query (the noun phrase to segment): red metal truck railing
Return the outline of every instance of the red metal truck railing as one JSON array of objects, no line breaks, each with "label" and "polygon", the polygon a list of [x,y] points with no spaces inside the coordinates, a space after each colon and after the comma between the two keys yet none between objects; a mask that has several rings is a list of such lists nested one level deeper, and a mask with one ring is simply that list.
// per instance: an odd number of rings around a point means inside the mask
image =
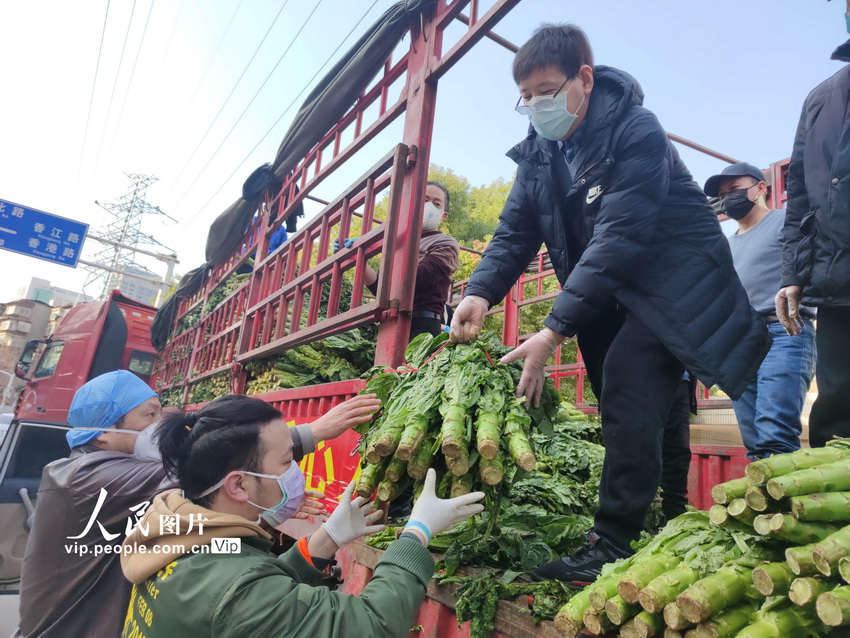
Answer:
[{"label": "red metal truck railing", "polygon": [[[259,262],[254,271],[251,289],[251,304],[242,327],[239,362],[265,357],[285,349],[373,321],[390,306],[387,277],[393,272],[392,247],[399,203],[398,185],[404,175],[407,149],[400,145],[329,206],[278,251]],[[363,277],[366,260],[380,253],[384,249],[376,299],[363,303]],[[347,236],[355,209],[362,210],[362,233],[355,247],[332,254],[331,243],[333,237]],[[377,195],[386,188],[390,188],[387,224],[373,225],[374,208]],[[353,292],[349,310],[339,314],[341,281],[350,271],[353,275]],[[326,316],[318,316],[323,288],[328,288],[329,299]]]},{"label": "red metal truck railing", "polygon": [[[168,344],[155,371],[155,386],[172,392],[182,389],[184,402],[189,396],[191,384],[218,374],[228,374],[234,391],[244,389],[247,362],[369,322],[379,321],[376,364],[399,365],[407,343],[425,183],[427,179],[437,82],[473,45],[486,36],[515,52],[517,47],[490,31],[520,0],[496,0],[485,13],[478,0],[439,2],[435,14],[412,26],[409,51],[389,56],[380,75],[335,126],[311,149],[276,190],[266,193],[252,223],[232,257],[209,272],[204,287],[177,307],[177,326],[196,325],[184,330]],[[271,237],[304,200],[322,201],[313,190],[400,116],[405,115],[402,142],[370,171],[328,205],[275,253],[267,257]],[[214,309],[207,308],[210,293],[254,258],[251,281]],[[368,259],[381,255],[378,290],[373,300],[362,292],[363,269]],[[357,217],[361,227],[357,244],[334,255],[329,248],[334,237],[358,236],[352,217]],[[375,199],[385,191],[390,194],[385,224],[374,220]],[[343,277],[354,285],[348,311],[340,312]],[[465,30],[452,29],[454,40],[443,55],[443,43],[447,27],[465,25]],[[319,313],[322,291],[328,296],[327,312]]]},{"label": "red metal truck railing", "polygon": [[[182,300],[177,313],[178,334],[167,347],[154,372],[157,388],[185,388],[187,399],[190,384],[218,374],[229,374],[233,390],[244,389],[245,363],[373,321],[380,322],[376,363],[394,365],[401,363],[408,335],[424,190],[427,175],[438,80],[476,43],[486,37],[514,52],[517,47],[491,30],[520,0],[496,0],[485,12],[478,0],[439,2],[435,15],[412,28],[409,50],[388,57],[380,75],[342,118],[306,155],[276,189],[267,191],[234,254],[209,272],[205,285],[192,297]],[[275,253],[267,255],[271,237],[304,200],[327,201],[315,195],[315,189],[401,115],[405,116],[401,143],[307,223]],[[527,335],[520,334],[521,315],[536,304],[550,303],[560,290],[543,252],[492,315],[502,312],[504,343],[516,347]],[[575,382],[577,403],[591,409],[582,357],[569,345],[559,349],[549,370],[557,385]],[[235,272],[245,270],[253,258],[251,280],[214,309],[207,306],[211,294]],[[377,293],[373,299],[364,293],[362,283],[365,263],[380,254],[381,262]],[[773,187],[775,206],[784,201],[785,162],[774,165],[768,178]],[[374,219],[375,202],[386,193],[390,197],[384,224]],[[333,238],[360,237],[354,247],[332,255]],[[732,159],[671,134],[670,139],[727,160]],[[351,299],[341,299],[344,278],[354,287]],[[327,311],[319,312],[323,292],[327,300]],[[454,290],[463,291],[463,281]]]}]

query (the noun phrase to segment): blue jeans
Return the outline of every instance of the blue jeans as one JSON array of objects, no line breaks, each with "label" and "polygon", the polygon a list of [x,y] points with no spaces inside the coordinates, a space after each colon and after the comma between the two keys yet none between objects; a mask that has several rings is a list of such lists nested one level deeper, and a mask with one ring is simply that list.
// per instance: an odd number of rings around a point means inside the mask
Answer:
[{"label": "blue jeans", "polygon": [[800,435],[802,431],[801,417],[806,395],[814,374],[816,355],[814,343],[815,331],[811,321],[805,319],[802,333],[797,336],[789,336],[780,323],[771,323],[768,327],[773,337],[773,344],[758,371],[757,380],[751,383],[739,400],[732,402],[748,457],[753,460],[773,455],[794,451],[800,449]]}]

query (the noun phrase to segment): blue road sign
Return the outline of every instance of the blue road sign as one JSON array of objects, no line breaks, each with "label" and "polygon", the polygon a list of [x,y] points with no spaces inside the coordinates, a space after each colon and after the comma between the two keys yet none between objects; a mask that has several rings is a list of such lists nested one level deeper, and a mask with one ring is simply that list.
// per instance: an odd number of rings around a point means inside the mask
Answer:
[{"label": "blue road sign", "polygon": [[75,268],[79,259],[88,228],[87,224],[27,207],[0,199],[0,248],[39,259]]}]

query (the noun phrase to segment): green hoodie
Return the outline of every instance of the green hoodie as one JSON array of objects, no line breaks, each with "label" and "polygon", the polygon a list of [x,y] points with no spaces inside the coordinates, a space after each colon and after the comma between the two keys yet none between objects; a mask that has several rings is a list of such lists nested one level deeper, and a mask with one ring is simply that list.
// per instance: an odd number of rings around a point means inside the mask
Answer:
[{"label": "green hoodie", "polygon": [[[179,489],[158,495],[140,526],[125,540],[122,568],[134,585],[123,633],[123,638],[200,638],[298,636],[306,638],[406,636],[425,597],[427,583],[434,571],[434,562],[426,548],[412,539],[394,541],[374,570],[374,576],[359,596],[340,593],[318,584],[324,576],[294,547],[277,558],[267,552],[272,545],[267,534],[247,520],[201,508],[180,496]],[[182,523],[188,523],[190,514],[204,514],[204,529],[201,539],[177,535],[159,535],[159,514],[179,515]],[[239,554],[187,553],[175,557],[174,544],[209,546],[215,538],[242,537]],[[148,522],[149,536],[141,531]]]}]

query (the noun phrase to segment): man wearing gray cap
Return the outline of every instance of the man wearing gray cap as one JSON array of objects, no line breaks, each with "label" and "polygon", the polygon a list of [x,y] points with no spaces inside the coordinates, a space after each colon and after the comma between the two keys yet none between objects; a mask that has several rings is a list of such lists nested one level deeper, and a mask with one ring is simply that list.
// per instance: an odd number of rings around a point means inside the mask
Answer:
[{"label": "man wearing gray cap", "polygon": [[741,397],[732,402],[749,459],[755,459],[799,449],[802,426],[800,419],[807,391],[814,373],[815,355],[813,319],[816,313],[810,308],[801,308],[802,324],[799,334],[789,335],[775,314],[774,297],[782,272],[782,241],[785,210],[771,210],[766,204],[767,187],[762,172],[753,165],[742,162],[727,167],[719,174],[709,178],[703,188],[709,197],[720,197],[721,212],[738,223],[738,231],[728,238],[735,268],[748,295],[751,305],[760,313],[773,337],[771,349],[759,368],[757,380],[751,383]]}]

